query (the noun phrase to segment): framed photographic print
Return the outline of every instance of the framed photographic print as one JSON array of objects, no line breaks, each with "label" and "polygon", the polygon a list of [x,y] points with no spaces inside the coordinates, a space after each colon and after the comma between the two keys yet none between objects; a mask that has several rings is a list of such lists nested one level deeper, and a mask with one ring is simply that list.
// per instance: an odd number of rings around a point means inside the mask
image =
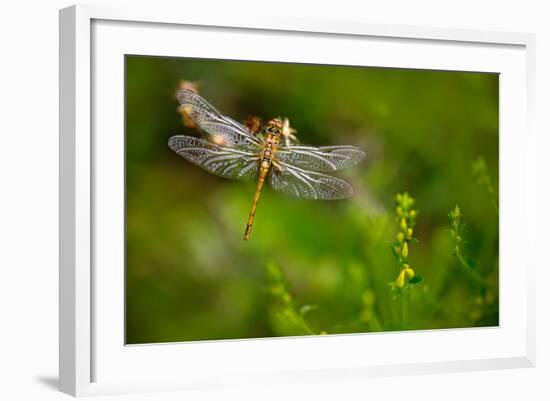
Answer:
[{"label": "framed photographic print", "polygon": [[534,39],[531,35],[284,19],[215,20],[207,16],[75,5],[60,12],[60,152],[61,156],[60,369],[60,390],[75,395],[201,388],[239,384],[313,380],[529,366],[534,363],[532,228],[534,224],[533,134],[531,128]]}]

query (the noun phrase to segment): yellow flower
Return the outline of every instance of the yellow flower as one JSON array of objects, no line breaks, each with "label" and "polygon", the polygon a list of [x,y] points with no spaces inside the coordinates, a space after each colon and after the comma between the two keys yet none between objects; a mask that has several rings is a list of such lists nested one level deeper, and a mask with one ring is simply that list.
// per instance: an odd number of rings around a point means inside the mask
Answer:
[{"label": "yellow flower", "polygon": [[403,245],[402,250],[402,256],[405,258],[407,258],[408,254],[408,245],[406,241]]},{"label": "yellow flower", "polygon": [[413,278],[415,274],[413,269],[412,269],[407,265],[405,265],[404,271],[406,276],[409,280]]},{"label": "yellow flower", "polygon": [[396,286],[400,288],[403,288],[405,284],[405,270],[402,270],[399,275],[397,279],[396,280]]}]

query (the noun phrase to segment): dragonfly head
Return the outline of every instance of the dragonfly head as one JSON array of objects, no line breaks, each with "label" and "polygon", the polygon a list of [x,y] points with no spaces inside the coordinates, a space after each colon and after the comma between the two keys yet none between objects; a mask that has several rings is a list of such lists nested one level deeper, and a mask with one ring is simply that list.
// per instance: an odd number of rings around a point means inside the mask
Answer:
[{"label": "dragonfly head", "polygon": [[283,128],[283,123],[280,119],[276,118],[272,119],[267,122],[264,129],[266,134],[270,134],[274,135],[279,136],[282,134]]}]

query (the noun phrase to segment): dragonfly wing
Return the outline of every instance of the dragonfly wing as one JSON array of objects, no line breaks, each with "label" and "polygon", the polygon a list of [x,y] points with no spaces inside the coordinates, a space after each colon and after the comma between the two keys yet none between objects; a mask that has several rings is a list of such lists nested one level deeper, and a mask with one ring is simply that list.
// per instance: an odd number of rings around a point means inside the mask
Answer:
[{"label": "dragonfly wing", "polygon": [[184,89],[179,91],[177,95],[178,100],[191,119],[200,127],[215,138],[214,142],[228,146],[250,145],[256,147],[261,147],[260,141],[249,133],[246,127],[232,119],[221,114],[212,106],[207,101],[191,90]]},{"label": "dragonfly wing", "polygon": [[294,146],[284,146],[280,147],[277,153],[277,158],[283,162],[288,163],[303,169],[318,171],[333,171],[352,166],[357,164],[365,157],[365,153],[357,147],[348,145],[338,146],[311,147],[309,146]]},{"label": "dragonfly wing", "polygon": [[341,179],[314,171],[310,171],[286,164],[279,161],[276,165],[280,165],[281,172],[274,168],[271,173],[271,186],[276,190],[296,197],[308,199],[322,199],[329,200],[344,199],[353,195],[353,189],[349,183]]},{"label": "dragonfly wing", "polygon": [[249,178],[256,178],[258,169],[258,165],[259,155],[234,148],[220,146],[209,142],[204,139],[186,136],[174,136],[169,139],[169,147],[182,157],[210,172],[221,177],[234,179]]}]

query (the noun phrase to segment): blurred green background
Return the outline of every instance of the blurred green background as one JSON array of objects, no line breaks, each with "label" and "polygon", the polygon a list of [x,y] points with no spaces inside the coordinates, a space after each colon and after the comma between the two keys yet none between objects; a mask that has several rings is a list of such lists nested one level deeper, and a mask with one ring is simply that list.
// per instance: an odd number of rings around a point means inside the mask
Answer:
[{"label": "blurred green background", "polygon": [[[498,76],[494,74],[395,69],[126,56],[126,341],[130,344],[293,335],[466,327],[498,325]],[[242,239],[256,183],[221,179],[184,160],[167,147],[168,138],[175,134],[200,135],[198,131],[183,127],[175,95],[181,80],[199,81],[200,94],[224,114],[240,121],[253,114],[265,119],[288,116],[302,143],[316,145],[349,144],[359,146],[368,154],[364,163],[337,174],[351,182],[357,192],[353,198],[340,201],[313,201],[294,199],[264,187],[249,242]],[[408,247],[408,262],[419,278],[401,288],[391,288],[403,267],[392,253],[392,244],[400,230],[396,212],[395,195],[406,191],[415,201],[413,208],[418,211],[414,236],[419,240]],[[459,251],[448,214],[459,205],[463,226]]]}]

